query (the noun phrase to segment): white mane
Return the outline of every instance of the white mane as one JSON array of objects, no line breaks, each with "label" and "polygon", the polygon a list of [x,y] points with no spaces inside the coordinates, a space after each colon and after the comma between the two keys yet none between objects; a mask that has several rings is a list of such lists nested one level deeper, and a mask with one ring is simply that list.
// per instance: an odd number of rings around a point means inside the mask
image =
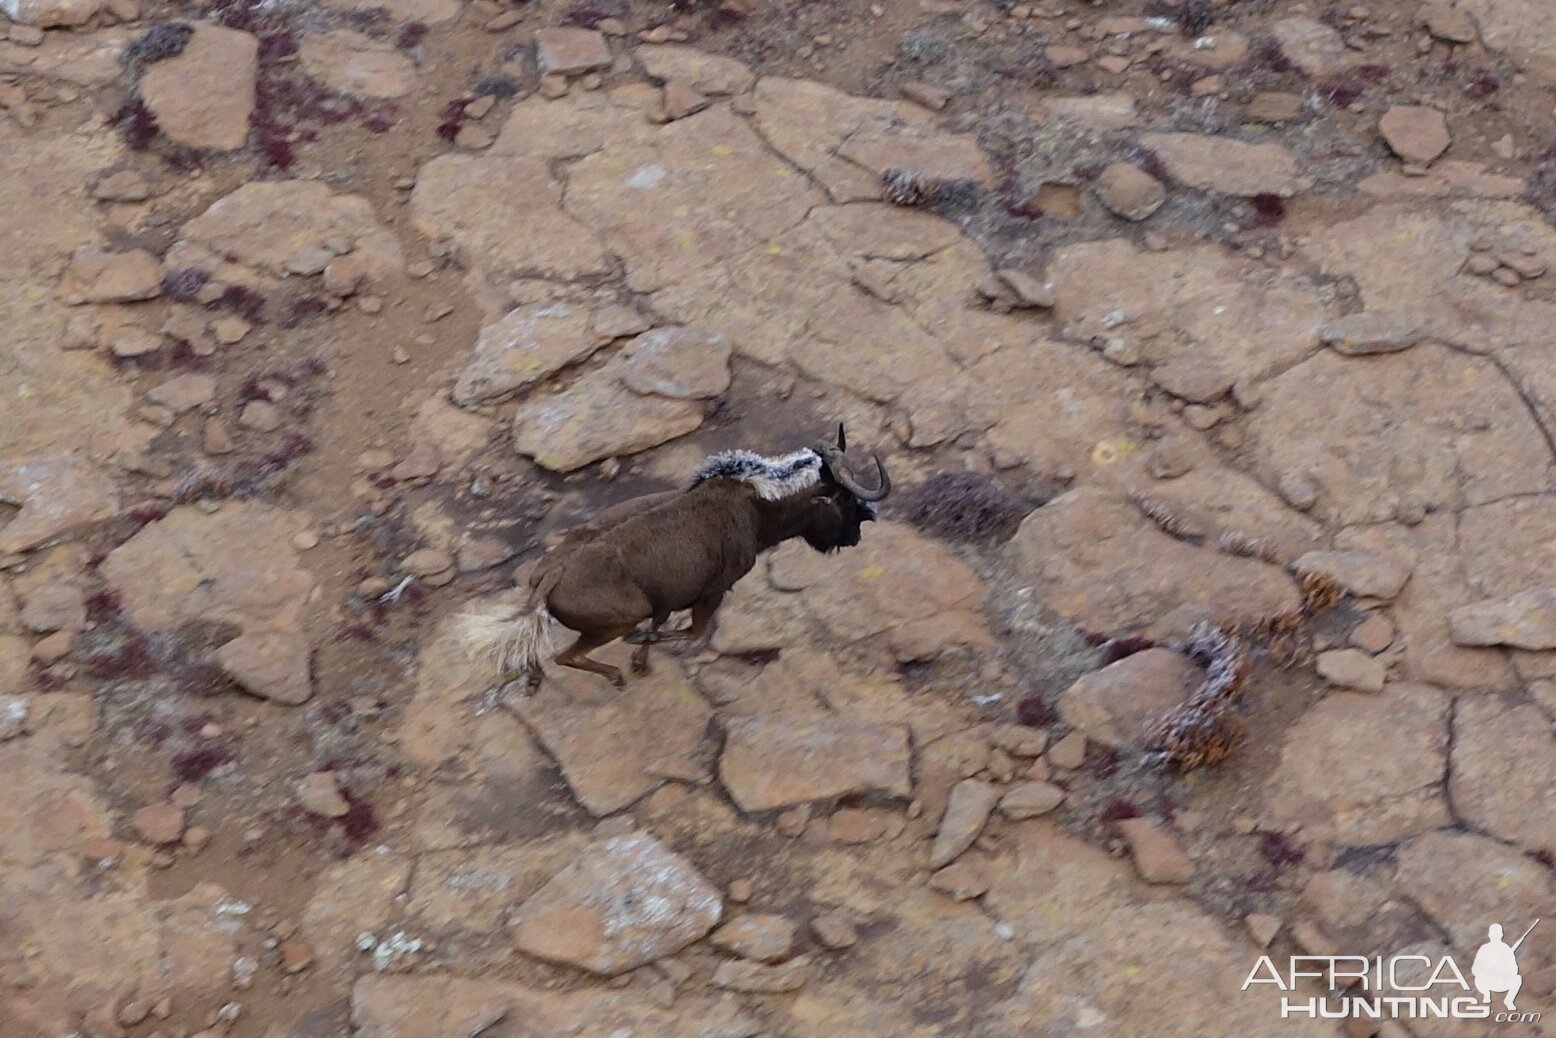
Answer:
[{"label": "white mane", "polygon": [[764,500],[777,500],[814,485],[819,481],[822,459],[814,450],[804,449],[778,457],[766,457],[747,450],[736,449],[725,451],[709,456],[696,471],[693,485],[715,478],[730,478],[750,483]]}]

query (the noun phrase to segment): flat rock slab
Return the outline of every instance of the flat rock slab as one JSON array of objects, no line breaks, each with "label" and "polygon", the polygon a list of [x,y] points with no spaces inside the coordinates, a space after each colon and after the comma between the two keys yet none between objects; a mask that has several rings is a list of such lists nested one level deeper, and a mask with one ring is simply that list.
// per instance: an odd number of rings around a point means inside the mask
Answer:
[{"label": "flat rock slab", "polygon": [[1359,60],[1358,56],[1347,48],[1341,34],[1329,25],[1308,17],[1297,16],[1279,20],[1271,25],[1270,31],[1285,58],[1306,76],[1322,78],[1339,74]]},{"label": "flat rock slab", "polygon": [[1385,684],[1387,673],[1386,663],[1359,649],[1338,649],[1320,653],[1315,662],[1316,670],[1329,684],[1362,692],[1381,692]]},{"label": "flat rock slab", "polygon": [[[685,759],[702,740],[711,712],[704,701],[689,687],[675,662],[661,653],[653,660],[653,670],[647,675],[633,677],[625,689],[613,689],[596,675],[552,669],[539,692],[519,704],[518,711],[540,742],[556,760],[575,796],[590,813],[600,817],[623,809],[660,785],[663,779],[651,773],[655,763]],[[624,648],[595,654],[596,658],[626,667]]]},{"label": "flat rock slab", "polygon": [[1053,610],[1093,632],[1118,636],[1133,633],[1165,638],[1184,634],[1200,619],[1234,624],[1289,613],[1299,606],[1296,587],[1281,569],[1252,559],[1237,557],[1192,545],[1163,533],[1121,494],[1087,486],[1063,495],[1025,518],[1014,539],[1020,573],[1033,583],[1037,597]]},{"label": "flat rock slab", "polygon": [[842,142],[837,154],[880,177],[890,174],[906,174],[922,185],[986,184],[993,178],[987,161],[974,136],[922,131],[897,124],[867,123]]},{"label": "flat rock slab", "polygon": [[297,515],[253,502],[228,502],[220,511],[209,515],[194,508],[180,508],[151,523],[111,553],[100,568],[106,580],[122,597],[124,606],[135,624],[147,630],[171,630],[188,621],[232,622],[246,631],[299,631],[303,607],[313,584],[312,576],[299,565],[292,539],[304,524]]},{"label": "flat rock slab", "polygon": [[637,336],[623,349],[623,384],[638,395],[650,395],[679,400],[695,400],[712,398],[724,392],[730,385],[731,344],[725,336],[685,326],[671,326],[652,330]]},{"label": "flat rock slab", "polygon": [[[789,254],[785,238],[824,197],[777,156],[747,122],[721,104],[657,128],[648,139],[634,141],[632,133],[612,133],[599,150],[585,156],[568,170],[566,211],[592,228],[626,267],[628,287],[638,292],[657,292],[703,273],[728,278],[737,266],[754,262],[754,254],[771,257],[766,242]],[[682,324],[708,323],[662,306],[656,296],[655,311]],[[720,305],[739,309],[750,304],[737,294]]]},{"label": "flat rock slab", "polygon": [[1147,728],[1164,714],[1182,704],[1204,678],[1204,671],[1178,652],[1159,647],[1136,653],[1076,680],[1061,696],[1058,705],[1061,719],[1093,740],[1115,748],[1138,747]]},{"label": "flat rock slab", "polygon": [[983,589],[976,572],[942,545],[904,524],[884,521],[868,525],[860,545],[844,553],[822,555],[794,541],[772,555],[770,567],[774,586],[800,589],[800,607],[836,637],[850,642],[879,637],[902,658],[928,659],[958,645],[982,646],[990,642],[980,610]]},{"label": "flat rock slab", "polygon": [[608,66],[611,62],[610,50],[603,34],[595,30],[572,27],[553,27],[539,30],[535,35],[538,65],[542,74],[577,74]]},{"label": "flat rock slab", "polygon": [[1413,561],[1386,553],[1354,550],[1350,551],[1311,551],[1296,559],[1295,568],[1301,572],[1323,574],[1356,597],[1392,600],[1400,594],[1414,569]]},{"label": "flat rock slab", "polygon": [[1556,80],[1556,8],[1542,0],[1458,0],[1457,7],[1473,16],[1485,43],[1491,47],[1506,51],[1532,73],[1548,82]]},{"label": "flat rock slab", "polygon": [[[1344,525],[1391,520],[1407,509],[1449,509],[1549,488],[1552,463],[1542,435],[1517,391],[1490,361],[1425,343],[1407,352],[1370,358],[1364,364],[1325,350],[1265,383],[1265,400],[1248,417],[1251,453],[1270,486],[1304,479],[1318,488],[1314,514]],[[1473,417],[1475,433],[1471,436],[1437,417],[1449,411]]]},{"label": "flat rock slab", "polygon": [[1346,316],[1325,326],[1320,333],[1321,342],[1340,353],[1352,356],[1363,356],[1399,352],[1416,344],[1422,335],[1414,322],[1387,314],[1363,312]]},{"label": "flat rock slab", "polygon": [[1144,221],[1166,202],[1166,190],[1156,178],[1129,163],[1117,162],[1106,167],[1098,178],[1096,188],[1099,197],[1105,206],[1116,215],[1131,221]]},{"label": "flat rock slab", "polygon": [[1447,750],[1446,697],[1434,688],[1395,683],[1379,694],[1333,693],[1307,712],[1287,732],[1278,765],[1267,781],[1264,820],[1269,826],[1326,825],[1334,829],[1336,841],[1360,844],[1386,843],[1448,824],[1450,819],[1442,787]]},{"label": "flat rock slab", "polygon": [[1012,820],[1024,820],[1046,814],[1057,808],[1066,799],[1066,790],[1047,781],[1028,781],[1010,787],[1001,798],[998,809],[1001,814]]},{"label": "flat rock slab", "polygon": [[635,55],[649,75],[662,81],[682,83],[701,94],[712,96],[743,93],[754,84],[756,77],[746,65],[734,59],[707,53],[678,43],[637,47]]},{"label": "flat rock slab", "polygon": [[164,406],[178,415],[206,404],[214,397],[217,389],[217,382],[214,376],[192,372],[176,376],[148,390],[146,396],[150,402]]},{"label": "flat rock slab", "polygon": [[28,630],[37,633],[47,633],[60,630],[79,631],[84,630],[86,619],[84,596],[78,587],[60,582],[52,582],[35,587],[25,595],[18,617]]},{"label": "flat rock slab", "polygon": [[905,726],[862,723],[824,717],[786,716],[758,716],[730,721],[718,768],[721,782],[742,811],[759,812],[857,793],[882,793],[905,798],[912,792],[908,730]]},{"label": "flat rock slab", "polygon": [[1293,195],[1302,187],[1298,166],[1292,154],[1283,146],[1273,143],[1253,144],[1226,137],[1181,133],[1156,133],[1142,135],[1141,144],[1157,154],[1173,179],[1194,188],[1238,196],[1269,194],[1285,197]]},{"label": "flat rock slab", "polygon": [[545,380],[567,366],[587,358],[607,340],[592,329],[590,311],[576,305],[559,302],[521,306],[482,328],[471,356],[454,387],[452,398],[458,404],[467,405],[491,402]]},{"label": "flat rock slab", "polygon": [[953,787],[930,854],[929,864],[931,869],[938,869],[953,861],[972,845],[981,833],[996,804],[1000,801],[1002,789],[989,783],[973,779],[965,779]]},{"label": "flat rock slab", "polygon": [[1493,696],[1461,698],[1453,718],[1452,766],[1449,775],[1449,790],[1458,813],[1476,829],[1538,854],[1556,854],[1556,739],[1552,735],[1549,717],[1533,702],[1510,707]]},{"label": "flat rock slab", "polygon": [[110,252],[84,246],[75,251],[58,287],[59,295],[69,304],[135,302],[154,298],[161,294],[162,266],[155,256],[143,249],[134,249],[122,252]]},{"label": "flat rock slab", "polygon": [[302,912],[300,923],[309,943],[322,962],[334,963],[348,961],[359,953],[356,947],[357,936],[365,932],[376,933],[400,915],[399,898],[406,890],[413,872],[414,859],[399,854],[379,852],[375,850],[328,867],[318,878],[315,892]]},{"label": "flat rock slab", "polygon": [[1450,145],[1451,139],[1443,113],[1435,109],[1421,106],[1400,106],[1389,109],[1379,120],[1379,131],[1390,148],[1403,160],[1424,165],[1438,158]]},{"label": "flat rock slab", "polygon": [[682,989],[671,1008],[663,1008],[638,989],[618,990],[601,985],[578,987],[533,986],[487,977],[467,977],[441,972],[433,973],[369,973],[358,979],[351,990],[350,1009],[355,1038],[620,1038],[626,1034],[659,1038],[736,1038],[754,1034],[749,1015],[728,1001]]},{"label": "flat rock slab", "polygon": [[[1548,870],[1527,855],[1501,841],[1471,832],[1445,830],[1424,834],[1401,846],[1397,852],[1397,882],[1400,890],[1422,908],[1461,948],[1474,948],[1485,941],[1488,920],[1532,920],[1542,915],[1556,890]],[[1527,973],[1556,963],[1556,948],[1531,941],[1519,950],[1520,968]],[[1485,883],[1487,876],[1495,877],[1495,883]]]},{"label": "flat rock slab", "polygon": [[348,252],[369,279],[381,279],[402,271],[404,259],[397,239],[377,218],[370,203],[360,196],[337,194],[322,182],[295,180],[250,181],[217,201],[183,227],[180,240],[169,252],[166,265],[170,271],[196,266],[223,280],[249,282],[257,276],[276,279],[293,273],[300,257],[317,257],[325,261],[338,252]]},{"label": "flat rock slab", "polygon": [[33,455],[0,462],[0,502],[20,507],[20,511],[0,531],[0,553],[25,551],[82,526],[112,517],[119,511],[120,499],[112,480],[95,466],[81,459],[67,455]]},{"label": "flat rock slab", "polygon": [[[1543,260],[1556,255],[1556,229],[1544,223],[1536,209],[1516,202],[1462,197],[1437,203],[1404,194],[1398,201],[1372,207],[1355,218],[1315,229],[1302,250],[1329,275],[1354,277],[1366,307],[1418,323],[1434,339],[1460,345],[1472,351],[1497,350],[1513,374],[1535,393],[1535,407],[1548,419],[1551,411],[1538,401],[1549,399],[1552,373],[1544,347],[1556,308],[1540,293],[1509,292],[1493,280],[1468,272],[1472,244],[1485,237],[1501,252]],[[1436,183],[1439,195],[1485,194],[1495,186],[1444,159],[1435,164],[1430,177],[1407,177],[1396,173],[1399,182],[1421,186]]]},{"label": "flat rock slab", "polygon": [[763,965],[755,962],[725,961],[718,966],[711,979],[712,985],[723,990],[754,994],[776,994],[794,991],[804,986],[810,975],[810,962],[802,957],[779,965]]},{"label": "flat rock slab", "polygon": [[625,360],[619,356],[601,368],[584,374],[562,395],[528,398],[519,404],[513,415],[513,445],[516,452],[533,458],[537,464],[551,471],[570,472],[606,458],[635,454],[694,431],[703,423],[704,402],[637,394],[625,385]]},{"label": "flat rock slab", "polygon": [[476,1038],[507,1017],[514,1000],[509,991],[494,982],[441,975],[429,976],[367,975],[355,982],[351,998],[351,1022],[360,1038]]},{"label": "flat rock slab", "polygon": [[561,209],[562,185],[552,177],[546,165],[536,159],[504,155],[477,156],[456,154],[437,157],[421,168],[410,199],[416,228],[430,237],[452,241],[466,251],[474,265],[491,274],[526,274],[570,279],[606,272],[607,256],[590,230]]},{"label": "flat rock slab", "polygon": [[101,0],[0,0],[0,8],[13,23],[47,28],[80,26],[86,23],[95,15],[102,5]]},{"label": "flat rock slab", "polygon": [[1171,831],[1144,818],[1135,817],[1121,820],[1117,826],[1129,845],[1130,853],[1137,872],[1142,879],[1151,884],[1174,884],[1187,882],[1193,873],[1193,864]]},{"label": "flat rock slab", "polygon": [[1452,611],[1448,617],[1450,634],[1455,644],[1466,646],[1485,646],[1502,645],[1531,650],[1556,649],[1556,588],[1528,588],[1508,598],[1491,600],[1461,607]]},{"label": "flat rock slab", "polygon": [[1056,285],[1056,317],[1069,334],[1102,342],[1117,341],[1136,350],[1150,366],[1150,377],[1170,393],[1194,403],[1220,399],[1238,381],[1257,381],[1294,364],[1313,351],[1317,332],[1332,318],[1315,281],[1288,271],[1273,273],[1245,258],[1211,245],[1150,252],[1123,238],[1068,244],[1054,251],[1046,272]]},{"label": "flat rock slab", "polygon": [[255,104],[258,63],[258,39],[251,34],[227,28],[196,23],[181,53],[147,67],[139,81],[140,97],[155,116],[159,130],[180,145],[227,152],[242,147],[246,141]]},{"label": "flat rock slab", "polygon": [[706,935],[720,920],[724,907],[718,892],[690,864],[644,831],[603,840],[583,853],[520,906],[509,921],[509,931],[518,950],[548,961],[563,963],[603,975],[615,976],[675,953]]},{"label": "flat rock slab", "polygon": [[299,53],[301,61],[309,75],[342,94],[377,99],[387,99],[405,96],[414,88],[415,65],[408,56],[391,45],[349,30],[310,34],[304,36]]},{"label": "flat rock slab", "polygon": [[241,636],[221,646],[215,655],[221,668],[246,691],[261,698],[288,705],[299,705],[311,698],[310,650],[306,640],[301,635],[284,633],[259,633]]},{"label": "flat rock slab", "polygon": [[[1092,1014],[1106,1022],[1104,1034],[1172,1036],[1233,1033],[1244,1038],[1334,1038],[1333,1022],[1281,1018],[1281,993],[1253,988],[1210,1007],[1203,993],[1216,987],[1219,977],[1245,970],[1254,957],[1245,939],[1231,935],[1223,922],[1185,899],[1171,899],[1142,904],[1116,897],[1088,907],[1085,914],[1101,916],[1085,933],[1042,943],[1014,996],[994,1008],[988,1033],[1002,1038],[1045,1033],[1077,1035],[1091,1029],[1076,1024]],[[1317,986],[1290,992],[1293,999],[1322,995]],[[1109,966],[1123,960],[1141,964],[1138,972]],[[1079,914],[1072,903],[1051,911]],[[1086,990],[1083,1004],[1067,993]]]},{"label": "flat rock slab", "polygon": [[1034,109],[1034,116],[1041,120],[1056,119],[1103,132],[1131,128],[1141,125],[1135,99],[1127,93],[1108,93],[1086,96],[1067,96],[1044,98]]},{"label": "flat rock slab", "polygon": [[792,955],[798,932],[796,924],[784,916],[767,913],[746,913],[720,927],[710,938],[711,943],[742,958],[768,963],[780,962]]}]

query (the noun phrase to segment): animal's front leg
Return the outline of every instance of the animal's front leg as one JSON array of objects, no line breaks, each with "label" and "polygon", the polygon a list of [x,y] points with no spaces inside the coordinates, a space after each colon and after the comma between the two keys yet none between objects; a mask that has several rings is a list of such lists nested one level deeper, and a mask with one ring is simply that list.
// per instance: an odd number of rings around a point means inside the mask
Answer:
[{"label": "animal's front leg", "polygon": [[714,616],[724,596],[724,592],[719,592],[699,600],[692,605],[690,623],[687,628],[664,632],[652,631],[643,633],[642,637],[651,643],[680,642],[690,642],[699,650],[704,647],[706,642],[710,637]]},{"label": "animal's front leg", "polygon": [[693,605],[690,626],[687,631],[687,639],[695,650],[700,651],[706,648],[711,639],[715,614],[724,596],[724,592],[718,592],[699,601]]}]

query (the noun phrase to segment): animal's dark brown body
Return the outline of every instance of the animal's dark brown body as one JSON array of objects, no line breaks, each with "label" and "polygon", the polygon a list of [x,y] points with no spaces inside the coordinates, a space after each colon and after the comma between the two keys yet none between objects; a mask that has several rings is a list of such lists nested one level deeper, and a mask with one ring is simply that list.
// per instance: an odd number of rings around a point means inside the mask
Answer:
[{"label": "animal's dark brown body", "polygon": [[[840,447],[822,447],[771,460],[740,451],[712,457],[689,488],[650,495],[614,506],[569,533],[539,562],[530,576],[528,600],[519,611],[470,617],[466,643],[496,655],[503,670],[526,670],[531,687],[539,685],[547,625],[552,619],[579,633],[578,640],[555,655],[556,663],[601,674],[616,684],[624,682],[620,670],[587,657],[593,649],[631,634],[646,621],[648,628],[631,639],[640,642],[632,660],[634,671],[646,671],[649,643],[704,639],[723,596],[752,569],[759,555],[789,538],[802,537],[816,550],[827,552],[859,543],[861,523],[875,518],[870,502],[885,496],[891,483],[877,461],[878,487],[867,490],[850,474],[843,459]],[[690,609],[691,625],[681,631],[659,632],[672,613]]]}]

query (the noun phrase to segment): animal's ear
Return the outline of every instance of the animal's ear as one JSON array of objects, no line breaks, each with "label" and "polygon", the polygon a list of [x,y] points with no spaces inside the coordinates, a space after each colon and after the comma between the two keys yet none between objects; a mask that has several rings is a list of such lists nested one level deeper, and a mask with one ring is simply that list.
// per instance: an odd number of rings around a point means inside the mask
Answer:
[{"label": "animal's ear", "polygon": [[837,438],[837,446],[839,451],[846,453],[846,437],[844,423],[840,421],[838,425]]}]

